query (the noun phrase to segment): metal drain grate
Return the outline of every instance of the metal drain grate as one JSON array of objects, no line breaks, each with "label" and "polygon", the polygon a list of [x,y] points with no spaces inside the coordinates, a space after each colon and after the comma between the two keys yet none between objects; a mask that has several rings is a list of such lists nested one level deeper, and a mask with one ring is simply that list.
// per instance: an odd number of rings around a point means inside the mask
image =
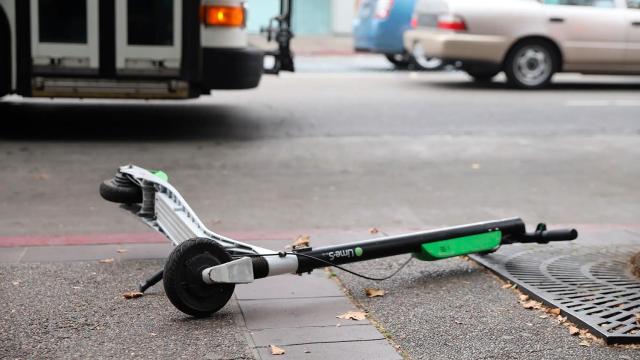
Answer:
[{"label": "metal drain grate", "polygon": [[602,338],[609,344],[618,343],[640,343],[640,325],[635,316],[640,313],[640,280],[631,275],[628,262],[631,253],[640,249],[637,245],[626,246],[620,250],[612,250],[599,247],[583,247],[571,245],[550,247],[514,246],[489,255],[472,255],[471,257],[502,277],[519,286],[519,288],[533,298],[558,308],[572,321],[591,329],[593,334]]}]

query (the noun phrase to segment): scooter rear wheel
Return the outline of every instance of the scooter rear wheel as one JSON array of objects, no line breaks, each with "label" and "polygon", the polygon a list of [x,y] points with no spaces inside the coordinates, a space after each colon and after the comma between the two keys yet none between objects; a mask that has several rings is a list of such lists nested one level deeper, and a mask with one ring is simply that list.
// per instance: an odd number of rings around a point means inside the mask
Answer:
[{"label": "scooter rear wheel", "polygon": [[127,204],[142,203],[142,191],[139,186],[134,183],[125,175],[119,172],[118,172],[114,178],[103,181],[100,185],[99,191],[101,195],[105,200],[117,203]]},{"label": "scooter rear wheel", "polygon": [[207,317],[224,307],[231,297],[235,288],[235,284],[207,284],[202,279],[202,271],[207,268],[233,260],[226,250],[215,241],[207,238],[194,238],[179,244],[170,254],[165,265],[163,282],[166,294],[172,304],[182,312],[195,317]]}]

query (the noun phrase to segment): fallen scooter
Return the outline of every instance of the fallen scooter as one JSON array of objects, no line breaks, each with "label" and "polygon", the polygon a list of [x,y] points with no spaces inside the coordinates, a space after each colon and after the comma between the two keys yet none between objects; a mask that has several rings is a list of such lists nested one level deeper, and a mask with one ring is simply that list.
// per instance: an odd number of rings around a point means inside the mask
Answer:
[{"label": "fallen scooter", "polygon": [[[206,228],[178,191],[168,181],[168,177],[161,171],[151,171],[132,165],[121,166],[114,178],[104,181],[100,186],[100,194],[106,200],[117,203],[154,229],[165,235],[176,246],[170,254],[163,270],[152,276],[140,285],[141,293],[163,279],[165,291],[172,304],[181,311],[195,317],[206,317],[222,308],[230,299],[237,284],[246,284],[262,278],[284,274],[304,274],[321,267],[334,266],[354,274],[339,265],[403,254],[413,254],[416,259],[431,261],[475,253],[486,253],[496,251],[501,245],[517,243],[544,243],[577,239],[578,234],[575,229],[547,230],[545,224],[539,224],[533,233],[527,233],[524,222],[518,218],[513,218],[477,223],[317,248],[307,246],[295,247],[288,251],[275,251],[237,241],[215,233]],[[359,276],[374,280],[382,280],[388,278],[374,278],[355,273]]]}]

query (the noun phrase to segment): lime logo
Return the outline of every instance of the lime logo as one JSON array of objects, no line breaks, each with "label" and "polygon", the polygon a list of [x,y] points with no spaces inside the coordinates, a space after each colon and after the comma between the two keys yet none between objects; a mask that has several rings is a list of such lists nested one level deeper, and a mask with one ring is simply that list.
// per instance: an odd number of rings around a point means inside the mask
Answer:
[{"label": "lime logo", "polygon": [[363,249],[359,247],[356,247],[355,250],[355,254],[357,257],[362,256],[363,252]]}]

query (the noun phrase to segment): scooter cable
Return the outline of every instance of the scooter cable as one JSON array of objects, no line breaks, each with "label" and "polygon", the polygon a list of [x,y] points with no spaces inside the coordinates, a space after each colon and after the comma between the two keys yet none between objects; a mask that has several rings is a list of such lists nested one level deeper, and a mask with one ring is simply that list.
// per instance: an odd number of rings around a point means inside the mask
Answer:
[{"label": "scooter cable", "polygon": [[411,256],[401,265],[394,272],[387,276],[379,278],[367,276],[351,270],[345,268],[341,266],[326,260],[313,256],[302,253],[296,252],[278,252],[280,253],[267,254],[246,255],[250,257],[271,256],[276,256],[283,257],[287,255],[292,255],[305,257],[322,263],[326,265],[334,267],[358,277],[374,281],[383,281],[388,279],[394,276],[400,272],[413,258],[413,256]]}]

